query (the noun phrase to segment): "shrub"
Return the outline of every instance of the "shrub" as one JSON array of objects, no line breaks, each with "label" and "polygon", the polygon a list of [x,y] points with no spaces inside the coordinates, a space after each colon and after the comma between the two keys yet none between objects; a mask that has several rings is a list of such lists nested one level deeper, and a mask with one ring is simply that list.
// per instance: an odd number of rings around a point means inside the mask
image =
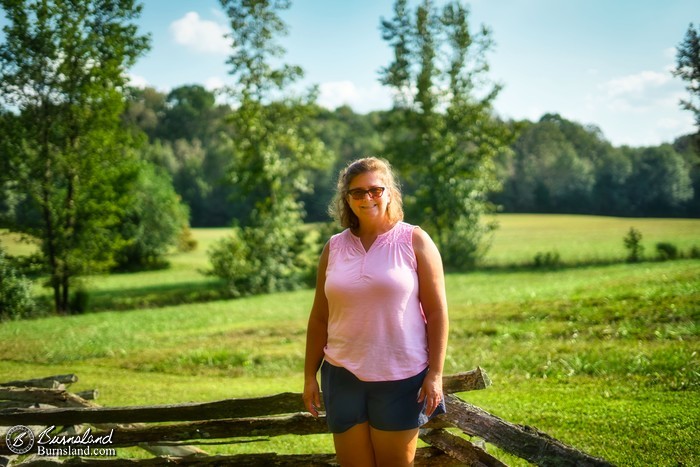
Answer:
[{"label": "shrub", "polygon": [[662,261],[667,260],[672,260],[678,258],[679,254],[678,249],[675,245],[669,242],[660,242],[656,244],[657,258]]},{"label": "shrub", "polygon": [[695,259],[700,258],[700,247],[694,245],[694,246],[691,247],[688,254],[689,257]]},{"label": "shrub", "polygon": [[78,287],[72,295],[70,302],[70,309],[71,313],[76,314],[81,314],[87,312],[89,307],[89,299],[90,299],[88,291],[82,287]]},{"label": "shrub", "polygon": [[177,247],[178,251],[183,252],[189,252],[194,251],[197,247],[198,243],[196,239],[195,239],[189,226],[185,225],[181,231],[178,237],[177,243]]},{"label": "shrub", "polygon": [[555,251],[551,252],[544,252],[546,253],[539,252],[535,255],[534,260],[534,266],[538,268],[555,268],[561,266],[561,262],[559,253]]},{"label": "shrub", "polygon": [[284,223],[282,219],[268,219],[262,226],[235,227],[233,235],[218,242],[208,251],[212,268],[207,274],[219,277],[227,281],[231,293],[236,296],[266,293],[297,289],[307,286],[313,285],[318,254],[317,241],[309,235],[306,229],[296,227],[292,222]]},{"label": "shrub", "polygon": [[0,246],[0,319],[7,318],[14,318],[28,315],[35,311],[36,305],[32,293],[32,283],[18,272],[10,257],[6,255],[5,251]]},{"label": "shrub", "polygon": [[628,251],[627,262],[637,262],[641,260],[644,247],[641,244],[642,235],[641,232],[633,227],[632,226],[623,240],[625,247]]}]

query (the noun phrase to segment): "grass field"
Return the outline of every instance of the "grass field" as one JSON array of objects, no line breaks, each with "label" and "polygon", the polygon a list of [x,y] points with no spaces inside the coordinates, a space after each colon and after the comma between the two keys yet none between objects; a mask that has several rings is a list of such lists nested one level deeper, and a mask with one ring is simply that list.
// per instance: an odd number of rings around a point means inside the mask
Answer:
[{"label": "grass field", "polygon": [[693,247],[700,247],[700,219],[623,218],[581,215],[556,215],[502,214],[495,218],[500,227],[496,232],[492,246],[485,259],[487,265],[531,264],[536,253],[558,252],[563,263],[585,263],[619,261],[627,257],[627,251],[624,247],[623,240],[630,228],[634,227],[642,233],[642,244],[646,256],[653,258],[656,254],[655,246],[659,242],[672,242],[682,251],[687,252]]},{"label": "grass field", "polygon": [[[630,264],[597,265],[557,270],[498,269],[447,275],[451,327],[446,372],[456,372],[482,366],[493,380],[492,388],[460,395],[464,399],[514,423],[534,426],[569,444],[620,465],[700,466],[700,259]],[[194,230],[201,247],[193,253],[173,256],[170,270],[90,278],[89,288],[99,304],[119,304],[118,310],[75,316],[0,323],[0,380],[73,372],[81,378],[74,390],[97,387],[106,406],[203,401],[301,390],[306,317],[313,297],[309,290],[238,299],[147,307],[148,297],[214,289],[218,282],[196,272],[206,263],[205,246],[227,232],[219,229]],[[625,257],[622,238],[631,225],[640,230],[646,242],[670,241],[685,249],[700,243],[700,220],[619,220],[580,216],[504,216],[489,259],[500,264],[526,263],[535,253],[556,247],[564,260],[576,251],[582,258]],[[233,446],[203,447],[211,453],[261,451],[294,452],[333,451],[329,435],[298,437],[291,436]],[[495,450],[510,466],[527,464]],[[131,300],[144,308],[122,310]]]}]

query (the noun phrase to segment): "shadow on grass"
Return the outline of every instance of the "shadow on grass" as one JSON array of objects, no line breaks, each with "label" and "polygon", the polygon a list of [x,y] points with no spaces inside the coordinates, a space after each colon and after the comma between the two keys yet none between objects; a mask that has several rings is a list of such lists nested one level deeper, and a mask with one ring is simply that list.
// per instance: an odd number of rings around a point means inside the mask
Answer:
[{"label": "shadow on grass", "polygon": [[212,281],[201,283],[191,284],[187,283],[145,286],[136,288],[120,288],[116,290],[108,290],[90,291],[89,298],[88,312],[112,310],[129,310],[147,308],[154,308],[179,305],[187,303],[198,303],[235,298],[224,281]]},{"label": "shadow on grass", "polygon": [[[126,288],[122,287],[104,290],[88,290],[86,301],[82,310],[73,310],[74,314],[108,311],[123,311],[150,308],[157,308],[238,298],[227,285],[225,280],[213,279],[209,281],[194,283],[178,283]],[[449,273],[490,272],[498,273],[537,272],[547,272],[610,266],[629,263],[619,260],[593,260],[569,262],[560,261],[538,264],[529,263],[480,265],[468,271],[445,271]],[[45,295],[37,299],[39,304],[38,309],[47,310],[53,308],[50,295]],[[37,318],[50,315],[50,312],[38,313],[23,318]],[[664,260],[648,258],[638,263],[650,263],[659,262]],[[695,258],[679,258],[671,261],[682,261]]]},{"label": "shadow on grass", "polygon": [[[672,259],[655,257],[651,257],[636,261],[629,261],[625,259],[590,259],[559,261],[539,261],[516,263],[508,263],[486,264],[477,266],[471,271],[478,272],[541,272],[589,268],[594,267],[603,267],[624,264],[638,264],[668,262],[691,260],[700,259],[696,256],[682,256]],[[457,273],[470,271],[451,271],[446,271]]]},{"label": "shadow on grass", "polygon": [[[116,311],[173,306],[191,303],[198,303],[221,300],[229,300],[237,297],[227,286],[226,281],[220,280],[213,280],[208,282],[168,284],[94,291],[90,291],[87,312],[94,312],[112,310]],[[593,261],[589,260],[574,262],[559,262],[555,264],[533,264],[483,265],[476,268],[471,272],[497,272],[501,273],[530,271],[535,272],[546,272],[609,266],[627,263],[623,260],[605,260]],[[651,259],[642,262],[658,262],[660,261]]]}]

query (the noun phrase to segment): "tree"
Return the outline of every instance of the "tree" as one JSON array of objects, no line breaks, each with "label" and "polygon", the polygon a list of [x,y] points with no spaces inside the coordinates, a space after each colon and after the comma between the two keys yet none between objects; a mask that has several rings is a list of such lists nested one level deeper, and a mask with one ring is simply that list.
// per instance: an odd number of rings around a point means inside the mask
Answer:
[{"label": "tree", "polygon": [[165,263],[164,258],[171,246],[176,244],[183,231],[188,225],[188,210],[175,191],[171,180],[165,170],[143,160],[140,165],[134,188],[134,197],[123,216],[119,226],[121,235],[126,241],[116,254],[116,269],[129,270],[163,267]]},{"label": "tree", "polygon": [[633,165],[632,174],[628,180],[628,189],[630,204],[630,214],[635,215],[667,216],[680,214],[685,203],[693,198],[693,190],[688,169],[682,156],[675,151],[671,145],[665,144],[657,147],[640,148],[636,149],[628,148]]},{"label": "tree", "polygon": [[700,134],[700,27],[696,28],[692,23],[689,26],[684,39],[677,47],[676,62],[676,68],[672,71],[673,75],[686,81],[686,89],[690,94],[689,99],[681,99],[680,103],[681,107],[692,112],[694,115],[696,125]]},{"label": "tree", "polygon": [[506,187],[513,192],[509,199],[515,210],[523,212],[586,212],[590,207],[589,201],[594,183],[593,163],[588,159],[580,157],[571,141],[564,132],[562,127],[565,121],[558,116],[546,115],[536,124],[530,126],[522,132],[513,146],[516,159],[513,172]]},{"label": "tree", "polygon": [[171,141],[179,139],[185,139],[191,141],[198,139],[203,142],[216,128],[215,121],[218,117],[215,99],[215,95],[200,85],[189,85],[175,88],[166,97],[166,109],[163,113],[162,121],[159,130],[160,137]]},{"label": "tree", "polygon": [[156,137],[160,130],[161,121],[166,110],[166,95],[151,87],[147,87],[143,89],[132,87],[128,87],[126,91],[127,99],[127,105],[122,118],[127,124],[139,129],[145,133],[148,137],[149,141],[153,141]]},{"label": "tree", "polygon": [[674,149],[685,159],[686,165],[689,169],[689,174],[691,181],[694,195],[692,200],[689,200],[686,210],[686,215],[690,217],[700,217],[700,133],[692,135],[685,135],[676,139],[673,144]]},{"label": "tree", "polygon": [[494,226],[484,221],[484,215],[495,210],[487,195],[499,188],[493,161],[497,154],[507,149],[512,137],[508,128],[492,116],[492,104],[501,87],[488,85],[485,76],[489,69],[484,56],[492,48],[491,32],[484,27],[474,34],[468,23],[469,9],[458,1],[449,1],[439,12],[429,0],[425,0],[413,11],[409,9],[406,0],[396,0],[394,8],[394,17],[381,23],[383,38],[394,48],[394,61],[381,71],[381,82],[394,90],[394,106],[387,119],[388,133],[387,156],[401,172],[405,187],[407,212],[429,231],[442,251],[447,266],[462,268],[473,265],[485,251],[487,236]]},{"label": "tree", "polygon": [[626,235],[623,239],[624,246],[628,250],[627,261],[630,262],[638,262],[641,260],[644,247],[641,243],[642,237],[641,232],[633,227],[631,227]]},{"label": "tree", "polygon": [[56,311],[69,312],[69,291],[72,280],[78,275],[105,268],[112,263],[114,253],[122,244],[114,228],[128,203],[129,190],[136,176],[134,158],[127,148],[129,135],[119,124],[124,106],[125,71],[148,47],[148,37],[140,35],[134,22],[142,9],[134,0],[1,0],[8,24],[4,27],[4,41],[0,46],[0,103],[4,109],[2,155],[8,162],[6,179],[14,181],[36,216],[28,222],[14,222],[10,228],[40,238],[42,252],[48,267]]},{"label": "tree", "polygon": [[[228,242],[230,247],[215,248],[212,253],[213,272],[227,278],[236,293],[258,293],[293,288],[305,283],[310,265],[300,239],[304,237],[301,205],[298,200],[298,194],[310,190],[309,170],[326,164],[329,157],[308,123],[316,111],[314,91],[299,100],[283,96],[287,86],[303,75],[300,67],[285,65],[274,69],[270,63],[282,57],[285,50],[275,43],[275,37],[286,33],[286,27],[277,12],[289,8],[289,0],[220,0],[230,20],[234,50],[227,63],[232,67],[230,73],[236,81],[232,95],[237,105],[230,119],[233,130],[232,144],[234,156],[230,178],[241,190],[241,202],[252,197],[255,206]],[[219,262],[215,256],[227,250],[240,252],[238,262]]]},{"label": "tree", "polygon": [[599,161],[596,168],[596,182],[593,191],[593,204],[590,213],[609,215],[629,215],[630,211],[630,203],[629,194],[627,189],[629,180],[632,175],[633,167],[633,163],[631,159],[625,155],[624,151],[618,149],[614,149],[607,153],[604,158]]}]

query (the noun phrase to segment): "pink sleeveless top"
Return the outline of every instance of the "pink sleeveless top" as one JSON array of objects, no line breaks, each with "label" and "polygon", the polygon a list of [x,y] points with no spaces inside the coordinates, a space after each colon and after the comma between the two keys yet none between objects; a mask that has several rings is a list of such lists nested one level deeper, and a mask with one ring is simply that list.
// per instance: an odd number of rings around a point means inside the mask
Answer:
[{"label": "pink sleeveless top", "polygon": [[415,376],[428,366],[428,355],[426,321],[420,303],[416,260],[412,242],[412,234],[415,227],[400,221],[389,231],[379,236],[366,252],[359,238],[348,229],[330,238],[329,255],[325,284],[325,293],[329,304],[328,337],[324,358],[331,364],[346,368],[362,381],[393,381]]}]

